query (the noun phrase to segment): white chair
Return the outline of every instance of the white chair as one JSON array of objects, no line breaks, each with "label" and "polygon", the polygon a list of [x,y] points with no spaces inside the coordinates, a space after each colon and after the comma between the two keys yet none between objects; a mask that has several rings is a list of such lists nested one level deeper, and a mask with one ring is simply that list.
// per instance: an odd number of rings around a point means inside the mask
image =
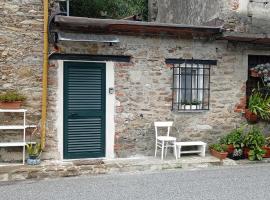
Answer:
[{"label": "white chair", "polygon": [[[163,161],[164,153],[164,148],[165,150],[165,158],[167,154],[167,148],[169,147],[173,147],[175,158],[177,159],[176,141],[176,138],[174,137],[169,136],[171,127],[172,127],[173,123],[174,122],[169,121],[167,122],[154,122],[155,130],[155,136],[156,140],[155,147],[155,156],[156,158],[158,148],[161,148],[161,158]],[[167,134],[164,136],[160,136],[158,130],[158,128],[167,128]]]}]

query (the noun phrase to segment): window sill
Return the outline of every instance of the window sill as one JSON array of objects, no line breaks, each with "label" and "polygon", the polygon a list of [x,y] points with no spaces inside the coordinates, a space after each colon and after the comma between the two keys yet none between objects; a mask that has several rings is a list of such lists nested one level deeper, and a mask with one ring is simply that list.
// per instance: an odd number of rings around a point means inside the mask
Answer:
[{"label": "window sill", "polygon": [[209,111],[210,110],[173,110],[172,112],[176,114],[179,113],[205,113]]}]

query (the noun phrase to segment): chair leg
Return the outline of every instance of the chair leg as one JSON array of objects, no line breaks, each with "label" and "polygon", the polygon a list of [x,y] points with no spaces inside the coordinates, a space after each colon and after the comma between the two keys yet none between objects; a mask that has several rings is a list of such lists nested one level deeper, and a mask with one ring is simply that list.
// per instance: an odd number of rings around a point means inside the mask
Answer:
[{"label": "chair leg", "polygon": [[156,140],[155,149],[155,156],[156,158],[157,150],[157,142]]},{"label": "chair leg", "polygon": [[164,149],[164,141],[162,141],[162,145],[161,158],[163,161]]},{"label": "chair leg", "polygon": [[178,146],[178,158],[182,157],[181,156],[181,146]]},{"label": "chair leg", "polygon": [[204,157],[205,157],[205,153],[206,147],[204,144],[201,148],[201,156]]},{"label": "chair leg", "polygon": [[165,159],[167,155],[168,143],[168,142],[166,142],[165,149]]},{"label": "chair leg", "polygon": [[176,143],[174,143],[174,154],[177,161],[177,150]]}]

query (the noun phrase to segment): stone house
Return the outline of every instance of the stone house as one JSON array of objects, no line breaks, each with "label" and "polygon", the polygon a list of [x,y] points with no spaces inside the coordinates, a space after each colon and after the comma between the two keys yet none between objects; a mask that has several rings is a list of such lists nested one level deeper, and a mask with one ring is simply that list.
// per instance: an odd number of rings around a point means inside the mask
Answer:
[{"label": "stone house", "polygon": [[[259,63],[270,62],[270,39],[267,34],[267,24],[253,29],[254,21],[240,12],[240,8],[247,12],[241,1],[230,1],[236,4],[228,4],[220,0],[217,6],[210,1],[203,1],[219,8],[221,12],[202,12],[202,18],[195,18],[200,10],[193,1],[186,2],[185,6],[193,9],[192,16],[179,16],[179,11],[171,8],[174,4],[162,5],[162,1],[151,1],[149,5],[151,22],[139,22],[123,20],[95,19],[55,15],[49,26],[51,47],[49,59],[48,96],[46,142],[46,148],[42,155],[44,159],[58,160],[101,157],[109,158],[153,155],[154,143],[153,121],[170,120],[174,121],[173,135],[184,140],[200,140],[211,143],[246,120],[242,115],[246,105],[246,96],[249,92],[254,80],[249,76],[249,67]],[[2,14],[0,32],[0,46],[1,90],[17,88],[28,96],[25,106],[30,112],[28,120],[36,124],[40,118],[41,112],[42,40],[42,14],[40,1],[18,1],[1,1],[0,10]],[[16,157],[15,153],[2,150],[2,160]],[[263,5],[264,13],[269,12],[268,5]],[[269,124],[261,123],[267,132]],[[177,6],[185,9],[183,4]],[[247,4],[249,9],[254,8]]]}]

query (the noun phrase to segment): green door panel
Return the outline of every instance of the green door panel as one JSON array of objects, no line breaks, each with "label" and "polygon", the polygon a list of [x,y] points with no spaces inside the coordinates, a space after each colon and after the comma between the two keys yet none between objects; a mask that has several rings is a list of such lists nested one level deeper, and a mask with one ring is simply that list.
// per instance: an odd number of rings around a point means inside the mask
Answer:
[{"label": "green door panel", "polygon": [[106,63],[82,62],[64,62],[64,159],[88,158],[105,157],[105,124],[106,80]]}]

